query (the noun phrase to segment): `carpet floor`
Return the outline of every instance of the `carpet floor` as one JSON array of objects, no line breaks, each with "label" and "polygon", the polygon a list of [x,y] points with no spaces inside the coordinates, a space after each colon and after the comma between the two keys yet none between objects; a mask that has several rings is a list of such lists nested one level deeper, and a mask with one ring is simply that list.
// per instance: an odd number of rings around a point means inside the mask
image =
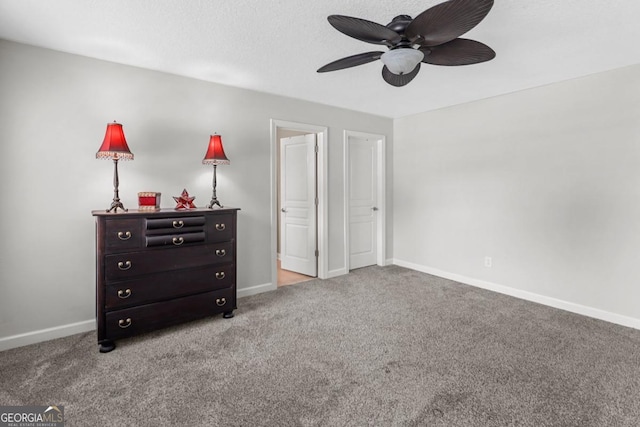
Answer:
[{"label": "carpet floor", "polygon": [[99,354],[95,333],[86,333],[0,352],[0,405],[64,405],[67,426],[438,426],[640,426],[640,331],[505,296],[400,267],[367,267],[337,278],[307,282],[240,299],[234,319],[210,318],[119,341],[115,352]]}]

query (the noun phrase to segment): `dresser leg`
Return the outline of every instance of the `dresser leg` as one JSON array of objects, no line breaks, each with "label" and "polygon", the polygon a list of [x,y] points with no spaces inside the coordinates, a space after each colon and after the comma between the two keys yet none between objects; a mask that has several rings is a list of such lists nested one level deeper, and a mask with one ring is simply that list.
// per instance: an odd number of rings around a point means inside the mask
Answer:
[{"label": "dresser leg", "polygon": [[115,349],[115,347],[116,347],[114,342],[110,340],[104,340],[99,343],[100,347],[99,349],[100,353],[106,353],[111,351]]},{"label": "dresser leg", "polygon": [[223,314],[223,318],[233,318],[234,316],[234,315],[233,311],[227,311],[229,312],[224,312]]}]

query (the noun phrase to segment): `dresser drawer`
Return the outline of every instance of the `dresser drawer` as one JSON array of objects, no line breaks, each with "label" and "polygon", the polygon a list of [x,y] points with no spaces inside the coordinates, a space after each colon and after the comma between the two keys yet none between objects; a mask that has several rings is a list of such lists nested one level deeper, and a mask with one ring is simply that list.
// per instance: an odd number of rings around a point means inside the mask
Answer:
[{"label": "dresser drawer", "polygon": [[206,222],[204,216],[196,216],[192,217],[165,218],[151,219],[146,219],[146,230],[163,229],[173,229],[178,230],[195,227],[198,227],[202,229]]},{"label": "dresser drawer", "polygon": [[209,266],[184,270],[179,270],[147,275],[142,278],[112,283],[108,284],[106,288],[105,305],[109,311],[119,308],[158,301],[191,294],[230,288],[235,285],[235,265],[229,264],[220,266]]},{"label": "dresser drawer", "polygon": [[160,246],[179,246],[203,242],[205,241],[205,234],[203,230],[202,232],[174,234],[153,236],[146,236],[145,239],[147,247]]},{"label": "dresser drawer", "polygon": [[142,226],[141,221],[134,219],[120,219],[116,220],[110,220],[105,222],[105,245],[107,250],[128,249],[134,249],[141,246],[142,238]]},{"label": "dresser drawer", "polygon": [[106,255],[104,262],[105,280],[110,281],[132,278],[154,272],[161,272],[217,264],[232,263],[234,258],[233,249],[233,241],[215,244],[160,248],[152,250]]},{"label": "dresser drawer", "polygon": [[234,215],[230,214],[223,214],[219,215],[213,215],[208,218],[207,226],[208,242],[219,242],[231,240],[233,236],[234,228]]},{"label": "dresser drawer", "polygon": [[145,332],[218,313],[229,312],[236,308],[235,288],[226,290],[209,292],[178,298],[168,301],[149,304],[110,312],[106,313],[106,335],[111,339],[117,339]]}]

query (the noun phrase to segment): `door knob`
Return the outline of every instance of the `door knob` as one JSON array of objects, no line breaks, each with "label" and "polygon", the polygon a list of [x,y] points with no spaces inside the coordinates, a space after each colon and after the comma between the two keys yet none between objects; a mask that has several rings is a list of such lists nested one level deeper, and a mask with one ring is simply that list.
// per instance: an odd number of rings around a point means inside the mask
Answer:
[{"label": "door knob", "polygon": [[378,211],[378,208],[374,206],[373,208],[372,206],[372,210],[374,211]]},{"label": "door knob", "polygon": [[283,209],[282,207],[281,212],[286,213],[287,211],[284,207]]}]

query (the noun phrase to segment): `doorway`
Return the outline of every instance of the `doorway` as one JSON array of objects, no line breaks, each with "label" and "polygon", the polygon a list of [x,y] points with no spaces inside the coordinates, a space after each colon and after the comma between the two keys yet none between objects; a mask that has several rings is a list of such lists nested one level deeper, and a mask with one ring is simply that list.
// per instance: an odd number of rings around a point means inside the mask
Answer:
[{"label": "doorway", "polygon": [[317,277],[317,177],[316,134],[298,132],[287,130],[279,130],[279,168],[278,207],[279,212],[278,253],[279,266],[278,277],[278,286],[295,283]]},{"label": "doorway", "polygon": [[385,136],[351,131],[344,131],[345,220],[346,225],[345,242],[345,263],[347,271],[376,264],[382,266],[386,265],[386,220],[385,216],[386,208],[385,198],[386,193],[385,160]]},{"label": "doorway", "polygon": [[314,277],[325,278],[327,274],[326,247],[326,217],[326,151],[327,127],[277,120],[271,120],[272,185],[272,287],[282,286],[308,280]]}]

